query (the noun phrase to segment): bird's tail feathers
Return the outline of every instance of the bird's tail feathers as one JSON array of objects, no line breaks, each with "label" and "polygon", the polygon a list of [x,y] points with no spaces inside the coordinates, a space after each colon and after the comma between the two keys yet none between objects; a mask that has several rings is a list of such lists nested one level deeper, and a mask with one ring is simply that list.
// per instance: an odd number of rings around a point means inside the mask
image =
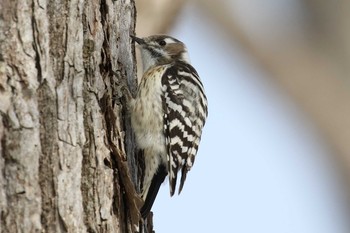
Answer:
[{"label": "bird's tail feathers", "polygon": [[144,204],[140,211],[143,219],[144,218],[145,219],[151,210],[152,207],[161,185],[164,181],[166,176],[167,176],[167,171],[165,166],[163,165],[161,165],[158,169],[157,173],[154,176],[151,182],[151,184],[149,188],[148,189],[147,193],[144,193],[146,196]]}]

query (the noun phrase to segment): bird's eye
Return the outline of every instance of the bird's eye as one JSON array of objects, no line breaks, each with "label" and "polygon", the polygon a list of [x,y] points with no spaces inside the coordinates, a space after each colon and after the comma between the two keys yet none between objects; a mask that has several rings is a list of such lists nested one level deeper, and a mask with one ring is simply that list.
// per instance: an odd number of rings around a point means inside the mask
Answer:
[{"label": "bird's eye", "polygon": [[167,44],[166,43],[164,40],[160,40],[162,41],[159,41],[159,45],[163,46]]}]

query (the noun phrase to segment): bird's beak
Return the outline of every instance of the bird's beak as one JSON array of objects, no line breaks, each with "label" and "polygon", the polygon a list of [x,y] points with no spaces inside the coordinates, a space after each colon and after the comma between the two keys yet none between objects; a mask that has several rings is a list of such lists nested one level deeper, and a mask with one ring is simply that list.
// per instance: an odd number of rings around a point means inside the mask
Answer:
[{"label": "bird's beak", "polygon": [[141,45],[144,44],[145,44],[145,43],[144,39],[142,39],[132,35],[129,36],[132,38],[133,42],[134,41]]}]

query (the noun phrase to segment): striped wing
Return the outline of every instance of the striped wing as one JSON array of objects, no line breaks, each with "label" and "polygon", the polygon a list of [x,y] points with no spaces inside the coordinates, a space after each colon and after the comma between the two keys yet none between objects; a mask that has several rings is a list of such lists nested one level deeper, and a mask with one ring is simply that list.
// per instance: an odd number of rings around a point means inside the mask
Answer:
[{"label": "striped wing", "polygon": [[180,193],[183,187],[187,173],[193,165],[200,141],[202,129],[204,125],[207,114],[207,101],[202,84],[198,75],[194,68],[188,63],[178,62],[167,69],[162,78],[164,121],[164,131],[166,138],[167,155],[170,186],[170,194],[173,195],[175,191],[178,171],[182,170],[179,192]]}]

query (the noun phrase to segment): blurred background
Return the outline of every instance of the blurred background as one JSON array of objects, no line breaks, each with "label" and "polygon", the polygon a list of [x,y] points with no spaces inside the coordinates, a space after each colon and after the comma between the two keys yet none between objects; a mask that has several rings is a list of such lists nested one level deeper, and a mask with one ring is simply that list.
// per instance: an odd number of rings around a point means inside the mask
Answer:
[{"label": "blurred background", "polygon": [[153,208],[154,216],[154,228],[156,232],[218,232],[265,233],[350,233],[349,208],[350,168],[350,0],[327,1],[305,0],[218,0],[214,1],[206,0],[137,0],[137,35],[142,37],[154,34],[169,34],[182,41],[187,45],[192,63],[197,70],[204,84],[209,102],[209,114],[195,164],[188,176],[183,192],[180,196],[169,197],[168,183],[162,186]]}]

